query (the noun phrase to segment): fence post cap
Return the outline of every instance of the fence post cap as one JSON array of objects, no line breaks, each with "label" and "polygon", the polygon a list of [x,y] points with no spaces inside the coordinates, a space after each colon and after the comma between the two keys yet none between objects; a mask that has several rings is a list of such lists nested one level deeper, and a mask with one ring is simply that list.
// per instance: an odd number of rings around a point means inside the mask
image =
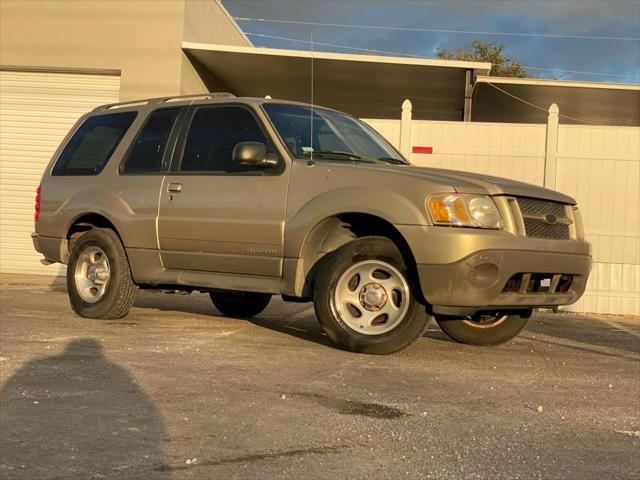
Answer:
[{"label": "fence post cap", "polygon": [[558,115],[559,113],[559,108],[557,104],[556,103],[552,103],[554,104],[551,104],[548,110],[548,113],[551,115]]},{"label": "fence post cap", "polygon": [[412,104],[410,100],[409,99],[405,99],[402,104],[402,109],[405,110],[411,110],[412,108]]}]

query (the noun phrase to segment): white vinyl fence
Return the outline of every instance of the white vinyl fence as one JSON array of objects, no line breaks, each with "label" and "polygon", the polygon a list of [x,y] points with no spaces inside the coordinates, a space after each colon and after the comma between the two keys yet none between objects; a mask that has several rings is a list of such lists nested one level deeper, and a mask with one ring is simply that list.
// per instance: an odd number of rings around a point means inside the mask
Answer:
[{"label": "white vinyl fence", "polygon": [[552,188],[574,197],[577,201],[583,217],[587,239],[593,246],[594,265],[584,297],[566,310],[601,313],[640,315],[640,127],[558,125],[558,106],[551,105],[548,124],[529,124],[429,121],[411,120],[411,104],[405,100],[401,120],[364,119],[404,153],[416,165],[475,172],[505,177]]},{"label": "white vinyl fence", "polygon": [[559,127],[557,157],[556,188],[574,197],[577,201],[582,213],[587,238],[593,248],[594,265],[585,295],[572,309],[581,311],[640,315],[640,128],[579,126],[572,125]]}]

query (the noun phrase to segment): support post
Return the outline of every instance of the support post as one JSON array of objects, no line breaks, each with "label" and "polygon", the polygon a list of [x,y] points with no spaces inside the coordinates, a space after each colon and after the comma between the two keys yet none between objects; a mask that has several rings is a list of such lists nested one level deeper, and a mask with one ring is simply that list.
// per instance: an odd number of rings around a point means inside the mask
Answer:
[{"label": "support post", "polygon": [[407,98],[402,104],[402,109],[400,131],[400,151],[408,160],[411,153],[411,134],[412,112],[412,102]]},{"label": "support post", "polygon": [[559,107],[554,103],[548,108],[548,115],[546,137],[546,145],[544,169],[544,186],[548,188],[555,189],[556,185],[557,163],[558,134],[559,124]]},{"label": "support post", "polygon": [[473,70],[467,70],[465,77],[465,97],[464,102],[463,121],[467,122],[471,122],[472,103],[473,85],[474,78],[473,77]]}]

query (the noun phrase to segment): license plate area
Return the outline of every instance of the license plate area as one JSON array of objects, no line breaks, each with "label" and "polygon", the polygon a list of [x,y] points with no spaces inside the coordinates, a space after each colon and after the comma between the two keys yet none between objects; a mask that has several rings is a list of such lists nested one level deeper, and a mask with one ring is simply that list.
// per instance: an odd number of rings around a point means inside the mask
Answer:
[{"label": "license plate area", "polygon": [[527,293],[544,293],[549,292],[551,284],[553,279],[553,275],[541,273],[531,274],[529,284],[527,289]]}]

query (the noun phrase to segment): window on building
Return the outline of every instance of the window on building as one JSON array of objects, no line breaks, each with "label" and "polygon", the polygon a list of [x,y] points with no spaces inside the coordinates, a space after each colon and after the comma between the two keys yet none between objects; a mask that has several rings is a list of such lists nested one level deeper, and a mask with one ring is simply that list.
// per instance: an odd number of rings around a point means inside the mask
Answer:
[{"label": "window on building", "polygon": [[191,123],[187,137],[181,164],[181,170],[187,172],[194,171],[224,173],[238,173],[253,170],[253,167],[232,163],[232,153],[235,146],[239,143],[249,141],[267,143],[266,137],[257,121],[250,111],[245,108],[232,106],[226,107],[204,107],[197,110]]},{"label": "window on building", "polygon": [[60,155],[53,170],[53,175],[96,175],[100,173],[136,117],[137,112],[120,112],[93,116],[87,119],[72,136]]},{"label": "window on building", "polygon": [[163,165],[163,160],[168,140],[179,113],[179,108],[157,110],[151,113],[145,124],[134,141],[125,161],[123,169],[123,173],[144,173],[161,172]]}]

